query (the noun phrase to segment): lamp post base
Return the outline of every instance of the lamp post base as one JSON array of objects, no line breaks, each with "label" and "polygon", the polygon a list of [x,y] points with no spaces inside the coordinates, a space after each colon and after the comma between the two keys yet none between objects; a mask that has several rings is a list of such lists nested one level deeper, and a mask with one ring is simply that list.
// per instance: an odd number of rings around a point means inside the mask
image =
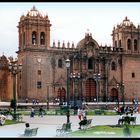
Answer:
[{"label": "lamp post base", "polygon": [[70,111],[68,107],[67,109],[67,117],[66,130],[67,131],[71,130],[70,115]]},{"label": "lamp post base", "polygon": [[49,101],[47,101],[47,110],[49,110]]},{"label": "lamp post base", "polygon": [[66,123],[66,131],[70,131],[71,129],[71,123]]},{"label": "lamp post base", "polygon": [[17,115],[15,114],[13,114],[13,120],[17,121],[15,120],[17,120]]}]

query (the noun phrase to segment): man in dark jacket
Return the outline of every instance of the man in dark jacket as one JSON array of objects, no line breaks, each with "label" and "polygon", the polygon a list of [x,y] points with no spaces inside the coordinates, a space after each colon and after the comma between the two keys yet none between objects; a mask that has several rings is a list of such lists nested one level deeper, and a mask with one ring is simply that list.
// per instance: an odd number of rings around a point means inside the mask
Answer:
[{"label": "man in dark jacket", "polygon": [[83,118],[84,119],[79,122],[79,126],[80,126],[79,128],[80,130],[82,125],[86,125],[87,124],[87,120],[86,116]]}]

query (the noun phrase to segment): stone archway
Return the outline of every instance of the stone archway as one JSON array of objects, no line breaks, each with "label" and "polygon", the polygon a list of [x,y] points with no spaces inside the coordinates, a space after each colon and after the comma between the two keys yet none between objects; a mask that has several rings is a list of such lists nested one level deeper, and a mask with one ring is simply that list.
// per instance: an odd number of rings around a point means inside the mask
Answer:
[{"label": "stone archway", "polygon": [[112,88],[111,91],[109,100],[112,102],[114,102],[118,101],[118,90],[116,88]]},{"label": "stone archway", "polygon": [[60,88],[59,88],[57,92],[57,96],[60,100],[61,101],[66,101],[66,91],[64,87]]},{"label": "stone archway", "polygon": [[85,99],[87,102],[93,102],[94,100],[95,97],[96,99],[96,85],[95,81],[91,78],[90,78],[86,80],[85,89],[86,90]]}]

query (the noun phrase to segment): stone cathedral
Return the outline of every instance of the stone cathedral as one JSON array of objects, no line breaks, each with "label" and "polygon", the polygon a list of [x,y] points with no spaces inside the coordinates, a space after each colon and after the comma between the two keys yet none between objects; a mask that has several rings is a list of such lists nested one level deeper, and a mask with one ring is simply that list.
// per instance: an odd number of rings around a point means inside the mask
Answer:
[{"label": "stone cathedral", "polygon": [[[87,32],[83,35],[83,39],[79,39],[79,43],[76,44],[68,42],[67,43],[58,41],[58,42],[53,41],[52,46],[50,42],[51,26],[52,26],[48,16],[43,16],[34,6],[26,15],[22,15],[18,24],[19,45],[17,53],[18,57],[18,63],[22,63],[23,67],[21,72],[17,78],[17,94],[18,100],[24,100],[25,98],[34,99],[38,99],[41,101],[51,100],[54,98],[58,98],[61,100],[65,101],[67,97],[67,82],[69,79],[69,92],[70,100],[83,100],[87,102],[93,102],[95,101],[100,102],[131,101],[134,99],[140,100],[140,26],[138,25],[137,27],[130,21],[128,17],[125,17],[123,21],[115,27],[113,28],[112,35],[112,46],[106,46],[99,45],[97,41],[92,37],[92,33]],[[67,70],[65,60],[70,59],[70,65],[69,72],[67,75]]]}]

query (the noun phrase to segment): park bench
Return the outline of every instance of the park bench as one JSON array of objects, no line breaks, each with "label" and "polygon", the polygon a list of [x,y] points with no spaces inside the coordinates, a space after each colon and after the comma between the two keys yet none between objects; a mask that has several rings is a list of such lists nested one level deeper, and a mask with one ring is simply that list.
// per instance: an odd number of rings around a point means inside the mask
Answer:
[{"label": "park bench", "polygon": [[32,128],[30,129],[25,129],[24,134],[21,136],[36,136],[37,134],[38,128]]},{"label": "park bench", "polygon": [[124,118],[123,116],[122,123],[120,124],[124,125],[125,124],[136,125],[136,117],[132,117],[126,116]]},{"label": "park bench", "polygon": [[[62,135],[66,135],[65,134],[70,132],[73,131],[69,128],[68,128],[66,123],[65,123],[61,126],[57,127],[56,132],[56,136]],[[71,125],[71,124],[72,123],[68,124]]]},{"label": "park bench", "polygon": [[131,123],[132,121],[132,125],[136,125],[136,117],[131,117],[130,120]]},{"label": "park bench", "polygon": [[81,126],[82,129],[80,130],[86,130],[91,127],[91,125],[92,119],[88,119],[86,124]]},{"label": "park bench", "polygon": [[126,124],[131,124],[129,125],[133,124],[131,125],[136,125],[136,117],[124,117],[124,119],[123,123]]}]

